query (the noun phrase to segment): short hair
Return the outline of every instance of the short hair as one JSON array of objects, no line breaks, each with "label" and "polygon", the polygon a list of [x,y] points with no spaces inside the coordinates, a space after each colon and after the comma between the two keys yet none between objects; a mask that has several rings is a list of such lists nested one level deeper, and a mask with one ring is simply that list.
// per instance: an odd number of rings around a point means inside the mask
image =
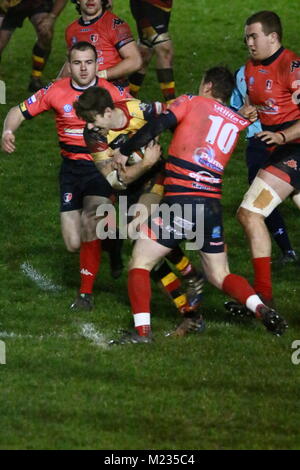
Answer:
[{"label": "short hair", "polygon": [[94,122],[95,118],[97,114],[103,115],[107,107],[114,109],[114,104],[111,96],[109,92],[104,88],[96,86],[91,86],[80,95],[78,100],[74,104],[74,108],[78,117],[83,120],[87,122]]},{"label": "short hair", "polygon": [[250,16],[246,21],[245,25],[247,26],[256,23],[261,23],[263,32],[267,35],[271,34],[272,32],[276,32],[278,36],[279,41],[281,42],[283,33],[282,30],[282,26],[280,18],[276,13],[271,11],[264,10],[256,13]]},{"label": "short hair", "polygon": [[[81,14],[80,5],[80,1],[78,0],[71,0],[72,3],[76,5],[76,10],[77,10],[79,14]],[[109,8],[108,0],[102,0],[102,6],[103,10],[105,10]]]},{"label": "short hair", "polygon": [[230,97],[235,86],[235,81],[234,76],[230,70],[226,67],[222,66],[218,66],[211,68],[204,73],[203,83],[207,83],[212,82],[212,96],[217,99],[221,99],[225,103]]},{"label": "short hair", "polygon": [[71,55],[74,50],[84,51],[90,49],[94,52],[95,60],[96,62],[97,60],[97,51],[94,45],[86,41],[80,41],[75,43],[74,43],[69,50],[68,55],[68,61],[71,62]]}]

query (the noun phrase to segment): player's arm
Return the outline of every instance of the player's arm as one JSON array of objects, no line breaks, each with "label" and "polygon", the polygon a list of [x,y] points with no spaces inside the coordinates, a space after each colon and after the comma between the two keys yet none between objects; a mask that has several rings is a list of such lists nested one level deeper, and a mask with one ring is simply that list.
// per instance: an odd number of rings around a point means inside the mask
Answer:
[{"label": "player's arm", "polygon": [[25,119],[19,107],[20,106],[16,106],[11,108],[8,113],[5,119],[3,128],[2,137],[2,150],[8,153],[14,152],[16,148],[15,145],[15,133],[16,131],[24,120]]},{"label": "player's arm", "polygon": [[131,166],[126,166],[125,169],[121,169],[118,172],[119,179],[127,185],[139,178],[145,173],[150,170],[152,166],[156,164],[160,158],[161,152],[161,148],[159,144],[155,141],[151,141],[148,145],[145,150],[143,159],[139,162]]},{"label": "player's arm", "polygon": [[136,43],[135,41],[132,41],[122,47],[118,51],[122,59],[123,60],[114,66],[104,70],[98,72],[98,76],[101,78],[105,78],[108,80],[112,80],[117,79],[121,77],[126,76],[138,70],[142,67],[142,59]]},{"label": "player's arm", "polygon": [[123,168],[129,156],[135,151],[145,146],[152,140],[163,132],[164,130],[174,128],[177,124],[177,119],[174,113],[170,109],[168,111],[162,114],[157,117],[152,119],[146,124],[132,137],[128,141],[121,145],[119,149],[114,153],[114,160],[116,168],[120,171],[121,168]]},{"label": "player's arm", "polygon": [[287,143],[291,142],[297,139],[300,139],[300,119],[297,122],[288,128],[281,131],[272,132],[270,131],[263,131],[255,135],[268,145],[274,144],[275,145],[283,145]]}]

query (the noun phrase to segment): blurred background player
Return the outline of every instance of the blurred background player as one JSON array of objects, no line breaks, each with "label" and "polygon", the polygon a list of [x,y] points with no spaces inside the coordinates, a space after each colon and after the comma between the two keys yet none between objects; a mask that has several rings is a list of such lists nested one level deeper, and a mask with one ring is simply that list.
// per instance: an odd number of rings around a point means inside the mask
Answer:
[{"label": "blurred background player", "polygon": [[175,98],[175,85],[173,69],[173,45],[168,30],[173,0],[130,0],[131,11],[136,22],[139,38],[139,46],[143,61],[143,66],[136,72],[130,76],[130,91],[133,96],[137,96],[146,75],[147,69],[153,55],[156,54],[156,68],[157,78],[165,101],[169,102]]},{"label": "blurred background player", "polygon": [[[247,141],[246,154],[246,160],[248,171],[248,183],[251,184],[260,168],[262,168],[269,158],[270,154],[268,147],[265,143],[256,136],[262,129],[260,121],[258,120],[246,128],[246,137]],[[264,220],[270,232],[282,253],[281,257],[274,264],[281,265],[297,261],[298,257],[292,247],[284,220],[278,208],[275,208],[271,214]],[[237,71],[235,76],[236,80],[236,86],[231,97],[230,104],[235,110],[239,110],[244,104],[247,93],[247,88],[245,80],[245,66],[241,66]]]},{"label": "blurred background player", "polygon": [[21,28],[25,19],[29,18],[37,34],[37,39],[32,51],[32,71],[28,89],[31,92],[35,92],[43,87],[41,79],[43,72],[50,54],[54,30],[54,25],[57,18],[67,3],[67,0],[7,0],[0,3],[2,18],[0,29],[0,56],[8,43],[12,35],[16,28]]},{"label": "blurred background player", "polygon": [[[114,14],[110,10],[110,6],[107,0],[72,0],[80,10],[81,17],[77,19],[66,28],[65,37],[68,49],[75,43],[79,41],[86,41],[90,42],[95,46],[98,56],[98,76],[106,79],[125,88],[129,87],[128,75],[141,67],[142,61],[139,51],[128,24]],[[59,76],[65,76],[68,72],[67,67],[64,66]]]},{"label": "blurred background player", "polygon": [[69,64],[71,76],[54,82],[36,93],[19,105],[10,109],[5,120],[2,137],[2,149],[6,152],[11,153],[15,151],[15,133],[25,119],[30,119],[48,110],[53,110],[55,114],[56,126],[61,153],[62,161],[60,173],[60,214],[62,235],[68,251],[73,252],[80,250],[80,270],[81,282],[79,294],[72,306],[73,309],[81,309],[90,310],[93,306],[93,299],[92,294],[94,283],[100,266],[102,246],[96,235],[96,210],[101,203],[110,203],[110,197],[113,191],[110,185],[97,169],[85,143],[83,135],[85,122],[78,119],[74,111],[73,103],[84,90],[90,86],[95,85],[107,88],[110,92],[113,100],[119,101],[126,96],[124,91],[106,80],[97,77],[97,54],[93,45],[87,42],[79,42],[74,45],[69,53]]}]

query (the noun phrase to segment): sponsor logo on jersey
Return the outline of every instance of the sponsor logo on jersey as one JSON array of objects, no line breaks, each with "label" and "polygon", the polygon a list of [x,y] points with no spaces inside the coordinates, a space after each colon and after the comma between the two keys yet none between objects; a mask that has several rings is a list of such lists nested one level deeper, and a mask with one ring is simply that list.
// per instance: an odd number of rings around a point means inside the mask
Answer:
[{"label": "sponsor logo on jersey", "polygon": [[73,106],[70,104],[65,104],[63,108],[66,113],[70,113],[73,109]]},{"label": "sponsor logo on jersey", "polygon": [[209,146],[205,147],[196,148],[193,158],[196,163],[204,165],[212,170],[223,171],[224,169],[223,165],[215,159],[215,153],[213,149]]},{"label": "sponsor logo on jersey", "polygon": [[265,105],[258,105],[257,108],[258,112],[264,113],[267,114],[278,114],[279,110],[279,108],[276,102],[273,98],[269,98],[269,99],[265,101]]},{"label": "sponsor logo on jersey", "polygon": [[213,246],[220,246],[224,244],[224,242],[222,241],[220,242],[210,242],[210,245]]},{"label": "sponsor logo on jersey", "polygon": [[28,102],[28,104],[32,104],[36,102],[36,98],[35,95],[33,95],[27,100]]},{"label": "sponsor logo on jersey", "polygon": [[71,201],[73,197],[72,193],[64,193],[63,198],[64,203],[67,204],[71,202],[69,201]]},{"label": "sponsor logo on jersey", "polygon": [[215,226],[212,231],[211,238],[216,239],[216,238],[220,238],[221,236],[221,226]]},{"label": "sponsor logo on jersey", "polygon": [[293,159],[291,159],[282,163],[287,166],[292,169],[297,170],[298,168],[297,161]]},{"label": "sponsor logo on jersey", "polygon": [[300,68],[300,60],[294,60],[296,61],[292,61],[290,70],[292,73],[295,69]]},{"label": "sponsor logo on jersey", "polygon": [[229,108],[220,104],[214,104],[214,107],[215,111],[229,119],[233,122],[235,123],[239,123],[240,125],[245,126],[248,122],[247,120],[243,119],[235,113]]},{"label": "sponsor logo on jersey", "polygon": [[255,80],[253,76],[252,75],[249,79],[249,84],[250,86],[254,84]]},{"label": "sponsor logo on jersey", "polygon": [[76,42],[77,44],[77,37],[73,36],[71,39],[71,43],[73,46]]},{"label": "sponsor logo on jersey", "polygon": [[266,81],[266,90],[272,90],[273,82],[274,81],[269,79],[267,80]]},{"label": "sponsor logo on jersey", "polygon": [[99,35],[97,34],[91,34],[90,37],[90,39],[92,43],[96,43],[98,41],[99,37]]},{"label": "sponsor logo on jersey", "polygon": [[267,70],[263,69],[259,69],[258,72],[260,73],[267,74],[270,72]]},{"label": "sponsor logo on jersey", "polygon": [[200,182],[200,181],[209,183],[214,184],[219,184],[222,182],[221,178],[217,178],[212,175],[208,172],[204,171],[198,171],[200,172],[195,172],[189,173],[189,177],[194,179],[198,182]]}]

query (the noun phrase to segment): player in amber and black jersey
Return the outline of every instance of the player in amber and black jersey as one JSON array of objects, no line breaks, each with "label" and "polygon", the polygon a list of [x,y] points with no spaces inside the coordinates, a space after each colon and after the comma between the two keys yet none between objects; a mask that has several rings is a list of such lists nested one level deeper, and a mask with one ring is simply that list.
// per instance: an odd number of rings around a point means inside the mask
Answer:
[{"label": "player in amber and black jersey", "polygon": [[[65,35],[66,42],[68,49],[75,43],[79,41],[87,41],[92,43],[96,47],[98,58],[98,76],[113,82],[125,88],[129,86],[127,78],[129,74],[140,68],[142,62],[140,54],[128,24],[110,11],[107,7],[107,3],[100,0],[78,0],[77,4],[80,6],[81,17],[73,22],[66,28]],[[67,72],[66,66],[61,72],[61,76],[66,76]]]},{"label": "player in amber and black jersey", "polygon": [[[86,141],[97,167],[114,187],[119,190],[125,189],[125,185],[129,184],[126,192],[121,194],[127,196],[128,207],[138,202],[143,205],[146,212],[145,221],[151,209],[151,205],[158,204],[163,194],[162,175],[161,176],[162,159],[155,164],[154,155],[147,156],[148,149],[145,149],[145,156],[131,155],[125,170],[118,172],[114,169],[112,156],[113,150],[117,148],[139,129],[145,125],[147,121],[160,115],[166,106],[158,102],[147,104],[135,99],[128,99],[118,103],[113,103],[107,91],[96,87],[90,87],[80,97],[74,105],[79,117],[87,121],[85,132]],[[154,269],[153,278],[158,281],[171,298],[181,314],[189,314],[198,309],[202,296],[203,280],[184,253],[178,248],[172,252],[168,258],[181,274],[188,286],[187,295],[182,291],[180,280],[165,260]],[[202,321],[199,325],[190,325],[195,330],[204,326]],[[187,333],[181,330],[176,333],[181,335]]]},{"label": "player in amber and black jersey", "polygon": [[72,77],[58,80],[36,93],[19,105],[10,110],[5,120],[2,138],[2,149],[11,154],[15,149],[15,132],[25,119],[30,119],[43,112],[54,109],[58,137],[62,160],[60,175],[60,207],[62,234],[66,246],[69,251],[74,252],[80,249],[80,263],[81,283],[79,295],[72,307],[74,309],[80,308],[91,309],[93,305],[91,296],[94,282],[100,265],[101,242],[96,235],[96,220],[95,216],[97,208],[102,202],[109,203],[109,198],[113,193],[112,187],[96,168],[92,157],[85,143],[83,135],[85,123],[76,116],[73,104],[89,85],[96,85],[108,89],[114,101],[119,101],[129,96],[125,91],[105,80],[97,77],[96,49],[90,43],[82,42],[74,45],[69,54],[69,64]]},{"label": "player in amber and black jersey", "polygon": [[143,61],[143,66],[141,69],[130,76],[130,91],[133,96],[137,96],[143,82],[150,62],[153,54],[156,55],[156,67],[157,77],[164,99],[168,102],[172,101],[175,97],[175,85],[173,69],[173,44],[168,30],[173,0],[130,0],[131,11],[136,22],[139,38],[139,46]]},{"label": "player in amber and black jersey", "polygon": [[[282,334],[286,325],[276,312],[266,306],[245,278],[230,273],[224,243],[221,203],[220,203],[223,171],[231,156],[237,141],[239,132],[247,127],[251,122],[233,111],[224,104],[231,94],[234,87],[234,77],[226,68],[216,67],[206,72],[199,91],[200,96],[184,95],[174,101],[167,112],[147,124],[128,141],[119,147],[122,155],[128,156],[135,149],[143,145],[167,128],[175,128],[171,144],[166,169],[164,206],[176,205],[177,214],[173,210],[167,215],[161,206],[153,213],[143,231],[148,238],[138,240],[134,248],[130,265],[128,287],[136,331],[130,335],[128,340],[134,342],[151,342],[150,317],[150,303],[151,291],[149,277],[149,272],[161,257],[165,256],[184,239],[195,237],[201,256],[204,270],[208,280],[214,285],[249,308],[257,318],[261,318],[266,327],[276,334]],[[250,116],[256,118],[255,108],[250,106],[243,109]],[[198,218],[199,204],[204,209],[204,226]]]},{"label": "player in amber and black jersey", "polygon": [[291,51],[284,48],[281,43],[282,31],[281,21],[277,14],[271,11],[261,11],[248,18],[245,27],[245,37],[250,56],[245,68],[245,76],[249,99],[257,108],[263,131],[256,135],[270,147],[270,157],[268,161],[258,173],[245,196],[238,211],[238,217],[249,239],[255,276],[254,285],[255,290],[260,293],[266,301],[271,302],[273,296],[271,278],[271,240],[265,224],[265,218],[285,199],[296,191],[300,191],[300,114],[299,101],[300,57]]},{"label": "player in amber and black jersey", "polygon": [[32,92],[34,92],[43,87],[41,79],[43,71],[45,67],[51,50],[51,46],[54,30],[54,26],[56,19],[63,9],[68,0],[6,0],[1,3],[0,18],[2,13],[4,16],[0,25],[0,55],[10,39],[15,29],[22,27],[24,19],[28,17],[35,29],[37,36],[37,40],[33,48],[32,55],[32,73],[28,89]]}]

